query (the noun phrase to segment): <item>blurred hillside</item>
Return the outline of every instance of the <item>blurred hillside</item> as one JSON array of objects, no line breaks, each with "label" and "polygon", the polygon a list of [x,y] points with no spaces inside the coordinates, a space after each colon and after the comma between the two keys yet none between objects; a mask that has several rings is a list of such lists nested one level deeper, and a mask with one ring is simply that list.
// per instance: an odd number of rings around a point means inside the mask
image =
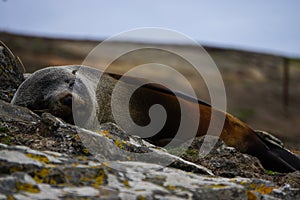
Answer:
[{"label": "blurred hillside", "polygon": [[[274,55],[228,49],[209,47],[204,47],[213,59],[221,72],[225,85],[227,96],[228,112],[236,116],[250,125],[252,128],[256,129],[269,131],[284,141],[287,147],[300,150],[300,111],[300,59],[288,59],[289,67],[289,106],[283,106],[283,57]],[[98,41],[92,41],[42,38],[0,33],[0,38],[12,51],[16,55],[20,57],[26,69],[26,72],[31,72],[44,67],[58,65],[81,64],[90,51],[100,42]],[[145,62],[152,56],[157,56],[154,52],[149,51],[140,53],[126,57],[122,57],[112,64],[114,67],[112,71],[124,72],[134,65]],[[171,62],[184,71],[186,76],[190,76],[190,81],[194,86],[199,88],[198,95],[209,101],[205,86],[199,86],[197,81],[198,77],[194,76],[191,72],[185,71],[186,67],[181,60],[167,59],[171,57],[162,54],[158,59],[164,62]],[[134,45],[139,46],[139,43],[120,42],[113,44],[107,54],[108,58],[111,51],[116,51],[129,45]],[[181,45],[168,45],[177,50],[188,52],[196,58],[198,55],[194,51],[194,47]]]}]

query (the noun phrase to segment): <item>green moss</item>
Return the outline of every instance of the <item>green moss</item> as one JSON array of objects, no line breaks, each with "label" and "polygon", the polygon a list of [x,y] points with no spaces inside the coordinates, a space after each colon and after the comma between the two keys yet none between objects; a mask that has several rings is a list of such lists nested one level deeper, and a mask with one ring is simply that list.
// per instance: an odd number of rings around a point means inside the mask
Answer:
[{"label": "green moss", "polygon": [[267,170],[265,170],[265,173],[271,176],[278,175],[279,173],[275,171]]},{"label": "green moss", "polygon": [[7,144],[5,145],[10,145],[11,144],[11,140],[9,136],[5,136],[5,137],[0,138],[0,143]]},{"label": "green moss", "polygon": [[0,133],[8,133],[9,131],[10,130],[6,127],[0,127]]},{"label": "green moss", "polygon": [[186,150],[188,151],[185,152],[186,155],[194,159],[200,158],[199,157],[199,150],[194,149],[190,148]]},{"label": "green moss", "polygon": [[181,155],[184,151],[185,153],[185,148],[183,147],[166,147],[166,149],[170,154],[177,155]]}]

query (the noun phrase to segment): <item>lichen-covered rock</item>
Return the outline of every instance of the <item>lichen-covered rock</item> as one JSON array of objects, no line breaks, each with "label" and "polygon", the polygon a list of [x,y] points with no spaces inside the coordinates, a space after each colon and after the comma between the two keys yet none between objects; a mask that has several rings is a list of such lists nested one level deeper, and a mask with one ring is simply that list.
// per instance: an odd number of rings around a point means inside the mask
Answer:
[{"label": "lichen-covered rock", "polygon": [[12,54],[12,53],[0,40],[0,99],[4,100],[5,101],[10,102],[13,96],[13,95],[18,87],[24,80],[23,74],[18,70],[19,65],[21,65],[20,60]]},{"label": "lichen-covered rock", "polygon": [[3,198],[26,199],[66,199],[73,198],[77,199],[81,198],[88,199],[277,199],[295,199],[300,198],[300,189],[287,185],[280,187],[269,181],[252,178],[224,178],[197,174],[186,172],[181,170],[150,163],[130,161],[116,161],[109,164],[96,160],[91,157],[73,156],[47,151],[39,151],[33,150],[27,147],[15,146],[8,146],[1,143],[0,170],[0,194]]},{"label": "lichen-covered rock", "polygon": [[[172,167],[182,169],[191,172],[203,174],[214,174],[206,168],[184,160],[179,157],[170,154],[165,150],[149,143],[136,136],[129,135],[116,125],[112,123],[108,123],[100,125],[100,129],[95,132],[83,129],[65,123],[48,113],[42,115],[42,127],[40,133],[51,138],[55,137],[57,142],[53,144],[60,144],[59,148],[48,147],[46,148],[51,150],[69,154],[93,156],[104,162],[109,161],[140,161],[165,165],[171,164]],[[50,133],[44,134],[51,129],[52,136]]]},{"label": "lichen-covered rock", "polygon": [[[217,176],[212,176],[210,171],[203,167],[170,154],[165,150],[152,145],[138,137],[128,135],[113,123],[103,124],[100,129],[94,132],[86,130],[67,124],[50,114],[45,113],[40,117],[25,109],[2,102],[0,105],[7,110],[2,112],[1,124],[6,124],[9,128],[5,133],[8,138],[16,138],[7,140],[9,145],[0,144],[0,199],[12,198],[17,199],[127,199],[267,199],[295,199],[300,198],[300,190],[296,184],[299,177],[297,174],[274,176],[284,182],[279,184],[270,180],[262,180],[258,178],[225,178]],[[219,156],[238,161],[239,156],[234,149],[229,149],[219,140],[217,147],[212,152],[212,157],[205,162],[214,172],[219,173],[219,169],[230,171],[226,166],[216,167],[227,161],[218,160],[214,161]],[[27,132],[22,132],[23,126],[22,121],[33,131]],[[144,158],[137,155],[145,153],[152,153]],[[255,161],[246,159],[245,165]],[[287,185],[283,180],[286,178],[290,180]],[[192,145],[199,145],[200,140]],[[260,165],[256,173],[260,173]],[[165,167],[166,161],[171,162]],[[244,175],[240,172],[235,175]],[[27,146],[15,146],[21,144]],[[29,123],[31,119],[33,123]]]}]

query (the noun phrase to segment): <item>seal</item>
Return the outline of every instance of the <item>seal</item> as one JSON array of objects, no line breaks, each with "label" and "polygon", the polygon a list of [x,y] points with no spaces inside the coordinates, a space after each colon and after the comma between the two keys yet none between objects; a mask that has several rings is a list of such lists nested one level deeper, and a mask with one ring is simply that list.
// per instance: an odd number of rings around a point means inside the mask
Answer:
[{"label": "seal", "polygon": [[[121,109],[124,104],[122,98],[112,99],[112,94],[116,84],[122,79],[123,84],[120,91],[125,97],[129,92],[128,87],[141,83],[141,79],[134,77],[125,77],[119,74],[104,72],[84,66],[61,66],[42,69],[32,74],[21,84],[13,98],[12,103],[18,105],[27,107],[37,113],[48,112],[64,120],[69,123],[74,123],[74,119],[72,109],[74,109],[74,101],[80,114],[75,118],[84,120],[83,124],[91,120],[90,116],[96,115],[99,123],[112,122],[116,122],[112,113],[111,101],[115,100]],[[280,145],[276,145],[258,134],[246,124],[228,113],[216,110],[207,103],[176,91],[175,93],[163,86],[156,84],[145,84],[138,88],[131,96],[129,106],[130,115],[133,121],[140,126],[144,126],[150,123],[149,110],[151,106],[158,104],[163,106],[167,114],[167,118],[163,127],[155,136],[144,138],[155,144],[162,144],[161,141],[166,141],[175,137],[180,123],[181,117],[180,107],[178,99],[184,104],[187,110],[190,115],[186,116],[189,121],[198,124],[197,136],[202,136],[206,134],[211,118],[212,111],[215,110],[218,116],[225,116],[225,122],[220,137],[229,146],[234,147],[241,152],[249,154],[257,157],[265,168],[271,170],[281,172],[289,172],[300,170],[300,160],[297,156]],[[95,103],[99,106],[96,112],[90,109],[90,105]],[[100,81],[90,86],[87,82],[97,81],[100,73],[102,74]],[[193,117],[194,112],[201,112],[200,120]],[[125,130],[131,130],[127,133],[134,134],[139,134],[129,127],[125,127]],[[79,70],[84,69],[85,73],[76,74]],[[190,138],[189,133],[186,133],[185,138]]]}]

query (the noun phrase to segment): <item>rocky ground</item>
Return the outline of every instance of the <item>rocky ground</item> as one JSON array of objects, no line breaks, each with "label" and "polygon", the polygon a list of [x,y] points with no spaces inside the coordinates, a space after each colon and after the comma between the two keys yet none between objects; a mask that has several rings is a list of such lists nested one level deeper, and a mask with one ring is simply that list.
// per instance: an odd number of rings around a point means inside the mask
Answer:
[{"label": "rocky ground", "polygon": [[0,50],[0,134],[0,199],[300,199],[300,171],[285,174],[264,170],[256,158],[248,155],[239,153],[233,148],[228,147],[220,140],[208,156],[203,158],[199,157],[199,148],[203,142],[203,138],[198,138],[194,140],[190,148],[180,157],[176,156],[179,150],[175,148],[166,150],[152,145],[138,137],[127,134],[114,124],[103,124],[99,130],[95,131],[86,130],[66,123],[48,113],[39,116],[25,108],[12,105],[9,102],[18,85],[23,81],[23,75],[16,71],[17,59],[3,47]]}]

